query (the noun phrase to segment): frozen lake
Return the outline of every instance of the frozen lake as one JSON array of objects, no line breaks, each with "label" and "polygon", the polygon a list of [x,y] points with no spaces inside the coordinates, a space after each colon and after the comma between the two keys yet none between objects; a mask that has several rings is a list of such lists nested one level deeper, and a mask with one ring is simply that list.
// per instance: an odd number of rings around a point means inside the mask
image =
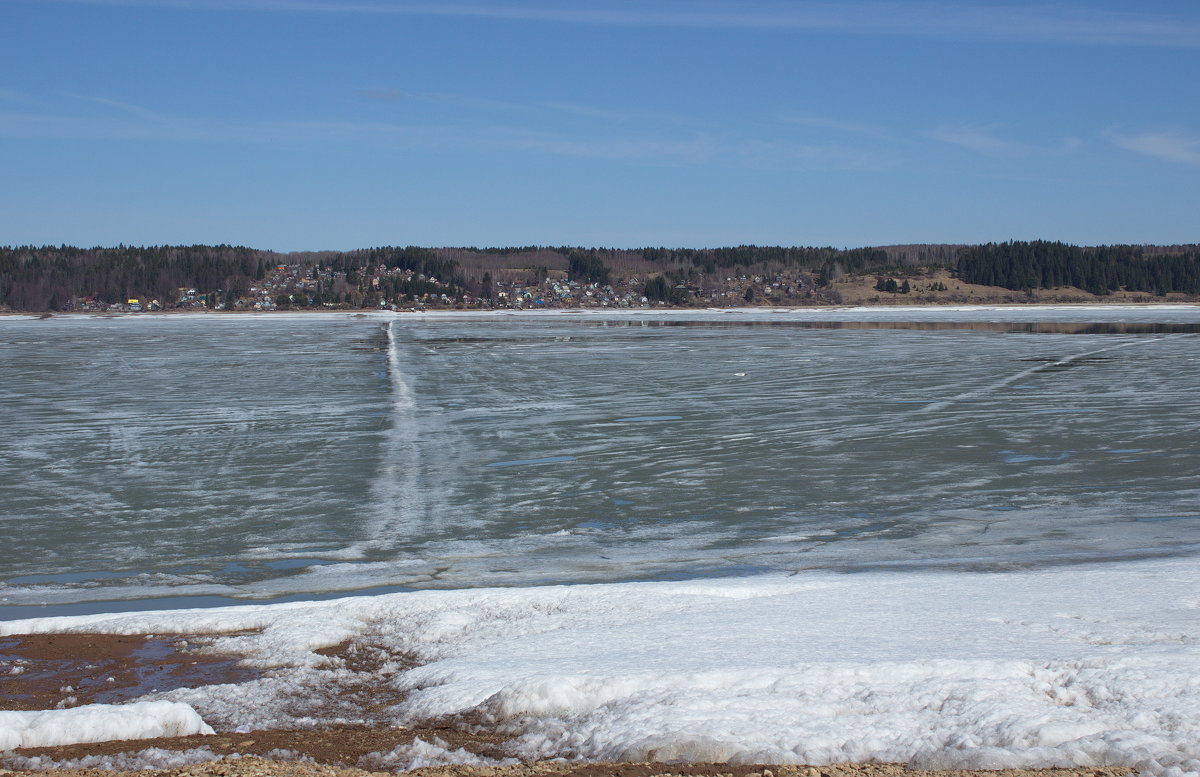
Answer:
[{"label": "frozen lake", "polygon": [[152,606],[306,597],[337,592],[682,579],[810,570],[855,571],[935,568],[971,572],[1188,555],[1199,550],[1200,308],[1178,307],[855,310],[461,316],[309,315],[0,319],[0,424],[0,618]]}]

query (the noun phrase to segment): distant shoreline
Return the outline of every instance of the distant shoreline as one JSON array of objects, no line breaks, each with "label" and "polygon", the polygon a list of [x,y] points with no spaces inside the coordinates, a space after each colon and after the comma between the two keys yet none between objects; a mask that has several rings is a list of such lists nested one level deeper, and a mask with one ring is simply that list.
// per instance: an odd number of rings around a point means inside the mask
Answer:
[{"label": "distant shoreline", "polygon": [[747,306],[723,308],[692,306],[664,306],[629,308],[607,308],[603,307],[528,309],[501,308],[485,309],[436,308],[424,310],[349,309],[241,310],[235,311],[169,310],[134,312],[100,312],[90,311],[42,312],[0,311],[0,318],[19,318],[39,320],[55,318],[72,318],[111,319],[177,317],[251,317],[324,316],[361,317],[452,316],[475,317],[500,316],[525,316],[550,317],[577,315],[632,316],[640,315],[694,313],[750,314],[820,312],[864,310],[967,310],[990,309],[1023,310],[1048,309],[1136,309],[1161,308],[1200,309],[1200,302],[1168,300],[1126,301],[1016,302],[987,302],[947,303],[906,300],[902,303],[868,303],[802,306]]}]

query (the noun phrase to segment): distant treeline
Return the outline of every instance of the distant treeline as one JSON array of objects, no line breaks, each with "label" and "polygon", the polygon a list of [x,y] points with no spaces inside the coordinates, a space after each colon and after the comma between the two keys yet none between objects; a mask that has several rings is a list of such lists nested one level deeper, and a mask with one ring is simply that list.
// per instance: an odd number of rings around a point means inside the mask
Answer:
[{"label": "distant treeline", "polygon": [[868,272],[894,264],[886,250],[879,248],[837,249],[831,248],[801,247],[739,246],[710,249],[682,249],[646,248],[641,250],[642,257],[651,262],[662,265],[687,262],[707,274],[738,267],[750,267],[758,265],[770,265],[781,269],[793,269],[830,274]]},{"label": "distant treeline", "polygon": [[902,267],[949,268],[961,281],[1021,291],[1073,286],[1100,296],[1118,290],[1200,295],[1200,246],[1125,246],[1081,247],[1058,242],[1034,241],[967,246],[931,244],[847,249],[812,247],[744,246],[705,249],[667,248],[620,249],[529,246],[510,248],[456,248],[380,247],[341,252],[280,253],[230,245],[79,248],[68,246],[0,247],[0,307],[25,311],[58,311],[85,297],[113,304],[136,298],[157,299],[169,307],[182,289],[194,289],[212,299],[234,298],[265,278],[278,264],[333,273],[340,288],[366,288],[380,266],[411,271],[413,277],[404,281],[388,276],[375,283],[389,294],[451,292],[451,297],[467,293],[490,297],[492,280],[524,278],[535,284],[556,272],[575,281],[604,284],[636,278],[652,299],[673,300],[675,287],[690,284],[705,286],[742,274],[809,273],[818,288],[845,274],[879,273]]},{"label": "distant treeline", "polygon": [[22,311],[46,311],[63,309],[70,300],[90,296],[112,303],[143,297],[175,302],[179,288],[214,289],[245,289],[261,278],[271,266],[283,260],[282,255],[266,251],[223,245],[131,247],[122,245],[114,248],[38,247],[0,248],[0,305]]},{"label": "distant treeline", "polygon": [[360,273],[363,269],[382,266],[389,269],[397,268],[436,279],[446,285],[462,285],[457,262],[441,258],[433,249],[410,246],[405,248],[391,247],[381,247],[326,254],[320,264],[323,268],[345,273]]},{"label": "distant treeline", "polygon": [[1045,289],[1072,286],[1097,295],[1105,295],[1118,290],[1150,292],[1160,296],[1170,292],[1181,292],[1191,295],[1200,294],[1200,250],[1195,246],[1168,249],[1123,245],[1095,247],[1080,247],[1058,242],[1035,241],[1031,242],[1013,242],[966,247],[960,253],[956,268],[958,277],[965,282],[1021,290]]}]

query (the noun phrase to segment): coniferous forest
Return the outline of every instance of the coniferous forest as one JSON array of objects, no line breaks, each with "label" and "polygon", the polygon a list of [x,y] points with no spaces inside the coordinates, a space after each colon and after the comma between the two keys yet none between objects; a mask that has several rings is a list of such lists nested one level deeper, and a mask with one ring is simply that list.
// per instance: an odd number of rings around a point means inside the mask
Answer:
[{"label": "coniferous forest", "polygon": [[[882,292],[908,294],[909,280],[884,279],[882,274],[912,275],[916,269],[945,271],[960,282],[1024,292],[1072,287],[1102,297],[1117,291],[1200,296],[1200,246],[1080,246],[1048,241],[1011,242],[974,245],[933,244],[861,248],[741,246],[705,249],[619,249],[531,246],[508,248],[453,248],[383,247],[346,251],[283,253],[225,245],[82,248],[62,246],[0,247],[0,310],[35,312],[108,309],[136,301],[153,309],[202,308],[225,310],[332,307],[360,308],[411,302],[424,305],[489,307],[524,300],[555,303],[581,288],[627,289],[624,299],[659,304],[747,304],[762,296],[747,279],[785,290],[800,304],[822,304],[840,301],[827,291],[835,280],[850,275],[876,274]],[[530,287],[546,287],[546,293],[530,294]],[[925,287],[945,291],[944,282]]]},{"label": "coniferous forest", "polygon": [[1195,246],[1167,249],[1124,245],[1093,247],[1079,247],[1059,242],[1029,241],[967,247],[960,252],[956,268],[958,277],[966,282],[1018,290],[1046,289],[1070,286],[1101,296],[1120,290],[1150,292],[1160,297],[1172,291],[1192,295],[1200,294],[1200,254]]}]

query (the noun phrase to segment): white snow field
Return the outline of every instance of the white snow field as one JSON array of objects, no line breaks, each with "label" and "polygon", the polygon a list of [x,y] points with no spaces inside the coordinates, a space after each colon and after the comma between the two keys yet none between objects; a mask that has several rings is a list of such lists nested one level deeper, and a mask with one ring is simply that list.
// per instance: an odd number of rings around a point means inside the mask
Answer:
[{"label": "white snow field", "polygon": [[1191,558],[1002,572],[884,571],[850,574],[820,571],[719,580],[415,592],[317,602],[0,622],[3,635],[68,630],[155,634],[260,629],[259,633],[225,637],[218,645],[273,671],[251,684],[184,689],[145,698],[186,702],[220,730],[312,723],[320,705],[296,706],[297,698],[332,698],[351,677],[347,670],[323,668],[313,650],[349,639],[417,656],[424,664],[410,669],[386,664],[370,682],[410,692],[386,717],[394,724],[479,709],[514,737],[513,755],[522,758],[638,759],[767,762],[905,761],[924,767],[1031,767],[1061,765],[1128,765],[1150,775],[1200,774],[1200,565]]}]

